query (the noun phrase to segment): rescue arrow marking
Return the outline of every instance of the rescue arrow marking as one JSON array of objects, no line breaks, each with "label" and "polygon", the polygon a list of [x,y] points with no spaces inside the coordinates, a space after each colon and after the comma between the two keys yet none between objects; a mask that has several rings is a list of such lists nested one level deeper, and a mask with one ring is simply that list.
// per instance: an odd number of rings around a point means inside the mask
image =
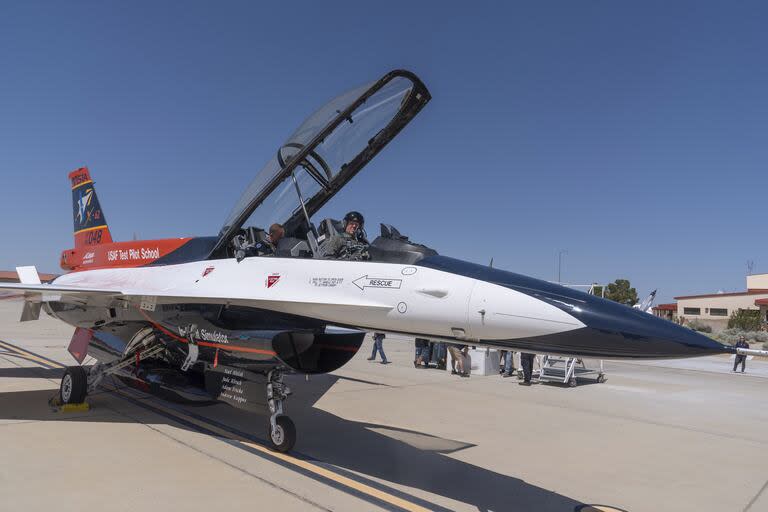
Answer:
[{"label": "rescue arrow marking", "polygon": [[402,279],[378,278],[370,278],[366,275],[352,281],[361,291],[365,288],[378,288],[399,289],[402,283]]}]

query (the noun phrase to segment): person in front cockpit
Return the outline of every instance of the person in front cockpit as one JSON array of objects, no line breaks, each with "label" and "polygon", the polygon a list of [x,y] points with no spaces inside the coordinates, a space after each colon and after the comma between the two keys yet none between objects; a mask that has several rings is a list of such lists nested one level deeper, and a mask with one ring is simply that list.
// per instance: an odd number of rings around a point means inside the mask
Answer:
[{"label": "person in front cockpit", "polygon": [[370,259],[368,252],[369,244],[364,229],[364,217],[358,211],[350,211],[345,216],[343,220],[343,232],[331,243],[328,254],[336,259],[358,261],[362,261]]},{"label": "person in front cockpit", "polygon": [[358,242],[368,245],[364,228],[364,218],[362,214],[356,211],[350,211],[345,216],[343,220],[344,224],[344,233]]}]

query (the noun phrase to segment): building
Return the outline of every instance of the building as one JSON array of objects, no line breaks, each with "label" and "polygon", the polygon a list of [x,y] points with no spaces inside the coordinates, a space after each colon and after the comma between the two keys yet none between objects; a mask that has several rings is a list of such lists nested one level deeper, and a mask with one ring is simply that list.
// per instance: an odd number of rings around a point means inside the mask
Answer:
[{"label": "building", "polygon": [[652,308],[653,314],[658,317],[663,318],[670,321],[676,322],[678,321],[677,314],[677,303],[668,303],[666,304],[660,304]]},{"label": "building", "polygon": [[768,323],[768,299],[761,298],[755,300],[755,306],[760,309],[761,314],[761,318],[764,323]]},{"label": "building", "polygon": [[726,328],[730,315],[735,311],[742,309],[760,310],[764,321],[768,320],[768,274],[747,275],[747,290],[743,292],[696,295],[674,297],[677,301],[676,315],[679,321],[684,324],[692,321],[711,326],[715,333]]},{"label": "building", "polygon": [[[5,283],[18,283],[19,279],[16,271],[0,271],[0,282]],[[46,274],[40,273],[39,276],[43,283],[49,282],[58,277],[56,274]]]}]

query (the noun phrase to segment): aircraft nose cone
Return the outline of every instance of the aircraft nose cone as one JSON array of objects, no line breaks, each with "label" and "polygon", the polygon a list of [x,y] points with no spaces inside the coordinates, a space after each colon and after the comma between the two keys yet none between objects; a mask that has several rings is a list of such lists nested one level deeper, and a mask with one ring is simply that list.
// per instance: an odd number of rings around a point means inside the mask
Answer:
[{"label": "aircraft nose cone", "polygon": [[525,337],[511,330],[509,338],[503,339],[482,340],[498,346],[509,347],[531,352],[554,353],[609,359],[614,358],[681,358],[734,352],[733,348],[719,343],[702,334],[639,310],[569,288],[522,275],[441,256],[432,256],[420,261],[418,265],[469,277],[512,289],[558,308],[580,321],[584,327],[531,337]]},{"label": "aircraft nose cone", "polygon": [[564,345],[585,355],[592,355],[607,358],[680,358],[727,353],[731,351],[728,347],[700,333],[647,313],[607,300],[585,295],[571,297],[578,300],[569,301],[564,298],[540,297],[548,302],[557,300],[562,308],[585,324],[585,328],[556,335],[561,338],[556,344]]}]

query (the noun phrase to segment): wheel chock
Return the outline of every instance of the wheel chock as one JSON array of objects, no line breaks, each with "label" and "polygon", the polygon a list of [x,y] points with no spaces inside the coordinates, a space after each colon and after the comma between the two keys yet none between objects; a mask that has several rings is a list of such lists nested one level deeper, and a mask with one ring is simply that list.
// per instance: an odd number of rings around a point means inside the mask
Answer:
[{"label": "wheel chock", "polygon": [[90,410],[90,404],[86,402],[81,403],[65,404],[60,407],[61,412],[86,412]]},{"label": "wheel chock", "polygon": [[62,404],[58,396],[53,396],[48,402],[49,406],[50,406],[57,412],[66,412],[70,413],[77,412],[86,412],[90,410],[90,404],[87,402],[80,403]]}]

